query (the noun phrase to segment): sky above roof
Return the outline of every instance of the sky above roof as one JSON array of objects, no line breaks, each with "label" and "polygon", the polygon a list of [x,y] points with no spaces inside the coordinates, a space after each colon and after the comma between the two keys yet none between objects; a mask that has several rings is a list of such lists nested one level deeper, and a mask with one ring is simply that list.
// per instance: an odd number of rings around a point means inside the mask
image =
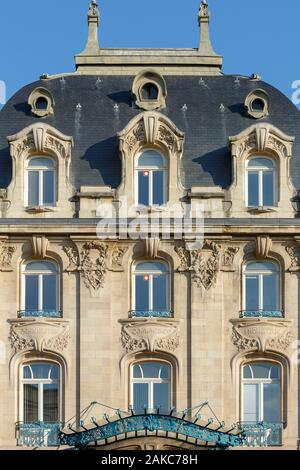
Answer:
[{"label": "sky above roof", "polygon": [[[299,57],[298,53],[300,5],[299,0],[253,0],[249,1],[233,0],[207,0],[212,14],[211,23],[211,36],[215,51],[224,56],[223,72],[227,74],[250,75],[254,73],[261,75],[263,79],[278,88],[291,98],[294,91],[292,87],[293,82],[300,79]],[[5,89],[7,99],[23,86],[39,78],[42,73],[54,74],[74,71],[74,55],[83,51],[87,36],[87,22],[86,17],[89,0],[51,0],[51,2],[41,2],[37,0],[22,0],[4,1],[0,2],[1,25],[0,30],[0,103]],[[101,12],[101,19],[99,39],[101,47],[168,47],[172,48],[199,47],[199,31],[197,23],[197,17],[200,0],[129,0],[98,0]]]}]

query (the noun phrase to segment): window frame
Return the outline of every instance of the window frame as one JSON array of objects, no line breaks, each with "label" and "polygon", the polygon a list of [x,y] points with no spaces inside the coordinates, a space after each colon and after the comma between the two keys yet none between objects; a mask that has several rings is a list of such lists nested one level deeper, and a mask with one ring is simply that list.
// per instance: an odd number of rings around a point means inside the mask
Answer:
[{"label": "window frame", "polygon": [[[61,283],[60,271],[58,263],[55,260],[30,260],[22,264],[21,269],[21,311],[26,311],[26,276],[34,275],[38,276],[38,307],[43,306],[43,282],[42,278],[46,275],[51,275],[56,277],[56,311],[60,311],[61,303],[60,295],[61,289],[60,283]],[[35,262],[46,263],[51,263],[54,267],[56,272],[54,273],[45,271],[43,272],[38,270],[26,272],[26,267],[30,264]],[[38,311],[43,311],[46,309],[38,308]]]},{"label": "window frame", "polygon": [[[19,385],[19,421],[23,423],[25,418],[24,401],[24,385],[32,383],[33,384],[38,384],[38,415],[39,419],[38,422],[42,422],[49,423],[40,419],[44,413],[43,406],[44,402],[43,395],[43,385],[55,384],[56,382],[58,385],[58,401],[57,406],[58,418],[57,422],[60,422],[62,417],[62,368],[59,363],[47,360],[37,360],[33,359],[33,360],[26,362],[22,363],[19,368],[20,372]],[[25,367],[33,365],[46,365],[53,366],[58,368],[58,379],[24,379],[24,371]]]},{"label": "window frame", "polygon": [[[31,155],[26,159],[25,164],[24,193],[25,191],[24,197],[25,207],[29,208],[32,207],[50,207],[48,208],[56,207],[58,198],[57,181],[58,177],[57,174],[57,170],[58,166],[56,160],[52,157],[48,155]],[[38,173],[38,184],[39,200],[37,206],[29,206],[29,173],[34,171]],[[47,171],[53,171],[53,193],[54,197],[53,204],[49,205],[49,204],[45,205],[43,200],[44,198],[43,189],[44,191],[44,173]],[[53,164],[53,168],[46,168],[41,165],[34,168],[30,169],[30,162],[36,159],[43,159],[51,161]]]},{"label": "window frame", "polygon": [[[145,358],[145,359],[135,362],[130,365],[130,407],[134,408],[134,384],[139,383],[148,383],[148,404],[153,406],[148,406],[147,410],[151,412],[152,411],[156,411],[156,409],[153,405],[154,405],[154,383],[169,383],[168,398],[168,408],[172,407],[173,403],[173,385],[174,381],[173,374],[173,367],[170,362],[161,360],[162,359],[153,360]],[[138,365],[142,366],[147,363],[152,363],[159,364],[162,366],[167,366],[169,369],[169,379],[153,378],[134,378],[133,375],[134,367]]]},{"label": "window frame", "polygon": [[[268,207],[272,208],[278,206],[279,199],[278,176],[278,163],[275,158],[271,156],[261,155],[251,155],[246,161],[245,176],[245,192],[246,208],[253,209],[262,207]],[[272,172],[273,180],[273,204],[267,206],[263,204],[263,172]],[[258,173],[258,206],[249,205],[249,173]],[[266,159],[271,161],[273,165],[273,168],[267,169],[262,166],[264,165],[259,166],[249,167],[249,163],[254,159]]]},{"label": "window frame", "polygon": [[[278,422],[282,422],[283,412],[283,376],[282,365],[279,363],[266,360],[259,361],[253,361],[242,364],[241,369],[241,422],[253,422],[245,419],[244,410],[244,403],[245,405],[244,396],[244,384],[258,384],[258,414],[259,418],[258,421],[254,421],[253,423],[265,421],[264,418],[264,384],[278,383],[280,396],[279,397],[279,404],[280,408],[279,413],[279,418]],[[271,367],[277,367],[279,371],[279,379],[265,378],[244,378],[244,368],[252,365],[268,365],[270,368],[269,376],[271,371]]]},{"label": "window frame", "polygon": [[[138,207],[160,208],[167,204],[168,200],[169,169],[169,167],[166,156],[159,150],[155,148],[143,148],[136,156],[134,166],[134,182],[135,192],[134,190],[135,205]],[[162,171],[163,175],[163,204],[153,204],[153,193],[154,195],[153,186],[153,173],[158,171]],[[149,203],[145,206],[139,202],[139,173],[145,171],[149,171],[148,188],[148,193]],[[145,152],[150,151],[156,152],[163,159],[164,165],[160,168],[153,165],[152,167],[140,166],[139,161]]]},{"label": "window frame", "polygon": [[[164,275],[166,278],[166,311],[171,311],[171,274],[169,264],[163,260],[158,259],[153,261],[141,260],[133,264],[132,271],[132,289],[131,310],[136,311],[136,276],[139,275],[141,276],[145,275],[149,275],[149,283],[148,287],[149,301],[148,311],[155,311],[153,308],[153,275]],[[160,263],[165,266],[166,270],[165,273],[154,269],[145,271],[136,271],[137,266],[144,263],[156,263]]]},{"label": "window frame", "polygon": [[276,271],[259,270],[247,271],[247,266],[252,263],[263,264],[264,261],[256,260],[251,260],[243,264],[242,273],[242,288],[243,286],[242,294],[242,310],[247,312],[247,291],[246,287],[247,275],[259,276],[258,288],[259,290],[259,297],[258,301],[259,307],[258,311],[264,311],[263,300],[264,294],[263,279],[264,275],[269,275],[276,274],[276,279],[277,291],[276,296],[277,306],[276,311],[282,311],[282,278],[280,266],[276,261],[270,260],[265,260],[269,263],[272,263],[276,270]]}]

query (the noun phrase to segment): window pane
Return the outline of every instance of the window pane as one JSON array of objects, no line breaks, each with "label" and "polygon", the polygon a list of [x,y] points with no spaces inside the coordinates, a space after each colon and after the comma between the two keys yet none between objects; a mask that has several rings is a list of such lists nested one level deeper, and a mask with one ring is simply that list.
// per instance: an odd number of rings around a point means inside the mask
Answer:
[{"label": "window pane", "polygon": [[162,273],[167,271],[167,268],[165,264],[164,263],[156,262],[142,262],[144,263],[140,263],[135,266],[135,271],[141,271],[146,273],[155,271],[162,272]]},{"label": "window pane", "polygon": [[259,181],[258,177],[258,173],[254,172],[249,172],[248,175],[248,206],[258,207],[259,205],[259,185],[258,181]]},{"label": "window pane", "polygon": [[278,422],[281,420],[280,407],[281,409],[280,402],[280,383],[274,383],[272,384],[264,384],[264,415],[263,420],[267,422]]},{"label": "window pane", "polygon": [[54,310],[54,312],[57,308],[57,276],[53,275],[44,275],[43,278],[43,310]]},{"label": "window pane", "polygon": [[30,207],[37,206],[40,204],[39,199],[39,172],[35,171],[29,171],[28,174],[28,206]]},{"label": "window pane", "polygon": [[275,275],[264,275],[263,278],[263,309],[267,311],[274,311],[278,310],[279,306],[278,303],[277,280],[277,276]]},{"label": "window pane", "polygon": [[167,299],[167,276],[161,275],[153,275],[153,310],[156,311],[164,311],[168,310]]},{"label": "window pane", "polygon": [[142,378],[142,375],[141,366],[138,364],[133,367],[133,377],[136,378]]},{"label": "window pane", "polygon": [[26,275],[25,278],[25,310],[39,310],[38,299],[38,276],[32,275]]},{"label": "window pane", "polygon": [[161,370],[161,364],[156,362],[151,362],[147,363],[144,363],[140,366],[142,366],[144,378],[159,378],[160,368]]},{"label": "window pane", "polygon": [[36,379],[43,379],[48,380],[50,371],[50,369],[53,367],[49,364],[31,364],[31,366],[33,373],[33,378]]},{"label": "window pane", "polygon": [[272,160],[265,158],[252,158],[248,163],[248,167],[264,168],[269,169],[267,168],[272,168],[274,167],[274,163]]},{"label": "window pane", "polygon": [[59,418],[58,414],[59,398],[59,390],[57,384],[43,384],[43,421],[48,422],[58,422]]},{"label": "window pane", "polygon": [[136,280],[135,285],[135,310],[142,311],[148,311],[149,309],[149,275],[147,280],[146,277],[148,276],[142,276],[138,275],[135,279]]},{"label": "window pane", "polygon": [[273,172],[265,172],[267,171],[263,172],[263,205],[266,206],[272,206],[275,204],[274,197],[274,176]]},{"label": "window pane", "polygon": [[38,262],[31,262],[26,265],[25,270],[29,272],[51,272],[56,273],[57,271],[55,264],[54,264],[50,262],[36,261]]},{"label": "window pane", "polygon": [[160,383],[162,384],[155,383],[154,386],[154,408],[157,408],[157,405],[160,405],[160,411],[161,413],[165,413],[169,412],[169,383]]},{"label": "window pane", "polygon": [[165,202],[164,197],[164,172],[162,171],[154,171],[153,174],[153,204],[156,205],[161,205]]},{"label": "window pane", "polygon": [[259,271],[257,272],[266,271],[276,272],[279,270],[278,269],[277,265],[271,262],[251,262],[246,265],[246,271]]},{"label": "window pane", "polygon": [[258,395],[259,391],[258,384],[244,384],[243,389],[243,421],[252,421],[256,422],[259,421],[259,399]]},{"label": "window pane", "polygon": [[148,206],[149,204],[149,172],[147,173],[148,172],[139,171],[138,174],[138,204]]},{"label": "window pane", "polygon": [[147,150],[140,156],[138,162],[138,166],[145,167],[145,168],[154,167],[159,168],[163,168],[164,164],[164,158],[157,152],[151,150]]},{"label": "window pane", "polygon": [[259,276],[257,275],[258,276],[252,275],[254,276],[247,275],[246,278],[246,299],[245,306],[246,310],[253,310],[255,311],[260,309],[259,306]]},{"label": "window pane", "polygon": [[144,409],[144,405],[149,406],[148,397],[148,384],[135,383],[134,385],[133,383],[133,407],[136,413],[143,413]]},{"label": "window pane", "polygon": [[54,187],[54,172],[52,171],[44,171],[43,174],[43,205],[48,206],[52,206],[55,204]]},{"label": "window pane", "polygon": [[253,376],[255,378],[264,378],[268,379],[269,378],[270,368],[271,368],[270,364],[252,364]]},{"label": "window pane", "polygon": [[24,396],[23,400],[24,412],[24,422],[26,423],[35,422],[39,421],[38,410],[38,384],[24,384]]},{"label": "window pane", "polygon": [[27,379],[25,378],[29,379],[33,378],[32,375],[31,368],[29,366],[25,366],[23,369],[23,378],[24,378]]},{"label": "window pane", "polygon": [[165,379],[169,378],[170,374],[170,367],[166,365],[162,365],[164,366],[161,366],[160,375],[161,378]]},{"label": "window pane", "polygon": [[251,379],[252,377],[251,369],[249,365],[245,366],[244,365],[243,372],[243,377],[246,379]]},{"label": "window pane", "polygon": [[279,367],[274,365],[274,366],[271,367],[271,371],[270,376],[271,379],[279,379],[280,377],[280,372]]},{"label": "window pane", "polygon": [[30,159],[29,164],[28,162],[28,167],[33,168],[43,168],[47,169],[54,168],[54,162],[52,159],[40,157],[41,158],[34,158]]}]

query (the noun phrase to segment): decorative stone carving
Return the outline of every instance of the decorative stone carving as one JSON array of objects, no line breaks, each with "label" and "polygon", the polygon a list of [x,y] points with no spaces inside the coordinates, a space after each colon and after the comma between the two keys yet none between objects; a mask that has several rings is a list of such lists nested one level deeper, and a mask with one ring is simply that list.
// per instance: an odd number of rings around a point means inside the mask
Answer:
[{"label": "decorative stone carving", "polygon": [[[36,116],[40,117],[44,117],[50,114],[54,113],[55,102],[52,95],[48,89],[42,87],[38,87],[32,91],[28,99],[28,103],[31,108],[31,112]],[[43,101],[44,106],[42,107],[38,106],[39,101]]]},{"label": "decorative stone carving", "polygon": [[100,14],[97,2],[96,0],[92,0],[89,6],[88,16],[90,17],[94,17],[98,18],[100,15]]},{"label": "decorative stone carving", "polygon": [[256,239],[256,257],[260,259],[267,259],[272,246],[272,240],[269,236],[265,235],[266,236],[257,236]]},{"label": "decorative stone carving", "polygon": [[286,250],[291,260],[291,266],[289,267],[289,271],[292,272],[296,272],[300,271],[300,251],[297,245],[288,245],[286,248]]},{"label": "decorative stone carving", "polygon": [[[133,81],[132,92],[133,98],[134,96],[136,106],[140,108],[148,111],[153,110],[160,108],[165,108],[166,103],[167,91],[166,83],[163,76],[154,69],[145,69],[138,73]],[[155,99],[151,99],[147,98],[143,92],[145,86],[153,86],[157,91],[157,95]]]},{"label": "decorative stone carving", "polygon": [[69,259],[69,265],[66,270],[67,272],[71,272],[75,271],[79,269],[79,255],[76,247],[74,246],[64,246],[63,249],[64,251],[67,255]]},{"label": "decorative stone carving", "polygon": [[[191,250],[191,262],[192,280],[196,283],[197,287],[203,286],[207,290],[214,286],[216,282],[218,272],[220,268],[221,247],[216,243],[212,241],[206,241],[204,244],[204,250]],[[210,255],[205,259],[205,252],[209,251]]]},{"label": "decorative stone carving", "polygon": [[0,241],[0,271],[12,271],[13,269],[11,265],[12,259],[12,257],[16,250],[16,247],[9,245],[4,241]]},{"label": "decorative stone carving", "polygon": [[208,3],[207,5],[206,0],[202,0],[199,10],[199,20],[200,22],[201,18],[208,18],[210,14],[209,12]]},{"label": "decorative stone carving", "polygon": [[13,347],[15,353],[28,350],[35,350],[39,352],[52,351],[62,352],[68,347],[70,339],[69,322],[62,320],[53,320],[38,318],[39,319],[8,320],[11,325],[9,339],[12,349]]},{"label": "decorative stone carving", "polygon": [[180,259],[180,263],[181,263],[178,269],[179,272],[183,272],[190,271],[190,251],[186,248],[185,244],[177,244],[174,249],[175,249],[175,251],[178,255]]},{"label": "decorative stone carving", "polygon": [[110,266],[112,271],[124,271],[123,265],[122,264],[124,255],[128,250],[128,246],[126,245],[122,245],[118,243],[112,244],[110,262],[111,260],[111,266]]},{"label": "decorative stone carving", "polygon": [[151,319],[143,320],[129,321],[119,320],[122,325],[121,338],[122,347],[127,353],[146,350],[152,352],[159,350],[164,350],[172,352],[178,348],[180,341],[178,325],[175,321],[170,322],[166,321],[160,321]]},{"label": "decorative stone carving", "polygon": [[124,130],[118,134],[121,152],[133,151],[137,149],[138,146],[151,145],[156,142],[162,144],[172,152],[176,151],[181,153],[184,140],[184,134],[165,116],[157,112],[149,111],[141,114],[132,120]]},{"label": "decorative stone carving", "polygon": [[41,259],[43,259],[46,257],[47,249],[49,244],[49,240],[44,236],[32,236],[31,242],[32,244],[33,257]]},{"label": "decorative stone carving", "polygon": [[225,249],[222,259],[223,264],[222,269],[224,271],[233,271],[233,265],[234,259],[240,248],[239,247],[229,246]]},{"label": "decorative stone carving", "polygon": [[232,338],[233,343],[238,349],[240,351],[254,350],[264,352],[267,350],[277,350],[281,352],[285,351],[289,347],[293,340],[293,336],[290,327],[292,322],[284,319],[254,318],[250,319],[236,319],[230,320],[233,325]]},{"label": "decorative stone carving", "polygon": [[[104,281],[104,277],[107,269],[106,262],[107,255],[108,249],[107,245],[101,242],[96,242],[88,242],[84,244],[80,255],[80,270],[82,274],[86,287],[96,290],[103,286]],[[93,258],[93,252],[97,251],[97,256]]]},{"label": "decorative stone carving", "polygon": [[160,244],[160,239],[158,238],[147,238],[144,240],[145,246],[145,256],[146,258],[155,259],[157,258],[159,246]]}]

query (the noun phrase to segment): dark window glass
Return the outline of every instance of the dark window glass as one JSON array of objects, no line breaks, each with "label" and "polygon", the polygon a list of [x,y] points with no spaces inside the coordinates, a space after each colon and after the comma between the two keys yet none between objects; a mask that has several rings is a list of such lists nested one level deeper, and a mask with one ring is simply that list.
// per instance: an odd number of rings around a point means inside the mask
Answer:
[{"label": "dark window glass", "polygon": [[136,413],[143,413],[145,404],[148,407],[149,400],[148,393],[148,384],[136,383],[134,384],[133,385],[133,407]]},{"label": "dark window glass", "polygon": [[38,384],[24,384],[24,422],[27,423],[33,423],[39,421],[38,410]]},{"label": "dark window glass", "polygon": [[270,423],[274,422],[278,422],[281,420],[280,411],[281,406],[280,405],[280,383],[274,383],[272,384],[264,384],[264,421]]},{"label": "dark window glass", "polygon": [[164,172],[162,171],[154,171],[153,174],[153,204],[156,205],[162,205],[164,202]]},{"label": "dark window glass", "polygon": [[167,383],[154,383],[154,408],[157,408],[158,405],[160,405],[160,412],[165,413],[169,412],[169,384]]},{"label": "dark window glass", "polygon": [[37,171],[30,171],[28,177],[28,206],[31,207],[38,206],[39,204],[39,172]]},{"label": "dark window glass", "polygon": [[278,310],[278,302],[277,297],[278,299],[277,284],[277,276],[275,275],[267,275],[263,276],[263,309],[267,311],[274,311]]},{"label": "dark window glass", "polygon": [[255,111],[263,111],[265,106],[265,104],[263,100],[259,99],[255,99],[254,101],[253,99],[252,105],[252,109]]},{"label": "dark window glass", "polygon": [[56,279],[57,279],[55,275],[44,275],[43,278],[43,310],[53,310],[55,311],[57,307],[57,284]]},{"label": "dark window glass", "polygon": [[135,288],[136,292],[135,295],[136,301],[135,310],[140,311],[148,311],[149,309],[149,276],[144,275],[139,275],[134,279],[136,279],[136,283]]},{"label": "dark window glass", "polygon": [[43,174],[44,181],[43,182],[43,204],[46,206],[53,206],[55,202],[54,191],[54,172],[52,171],[44,171]]},{"label": "dark window glass", "polygon": [[148,206],[149,204],[149,172],[142,171],[138,171],[138,204]]},{"label": "dark window glass", "polygon": [[157,100],[158,98],[158,89],[155,85],[151,83],[148,83],[143,86],[141,95],[143,100]]},{"label": "dark window glass", "polygon": [[41,110],[47,110],[48,106],[48,102],[46,98],[45,98],[42,97],[37,99],[35,105],[36,105],[36,109]]},{"label": "dark window glass", "polygon": [[38,276],[32,275],[29,275],[25,276],[25,310],[37,310],[39,309],[38,302]]},{"label": "dark window glass", "polygon": [[274,175],[272,171],[264,171],[263,174],[263,205],[266,206],[273,206],[274,204]]},{"label": "dark window glass", "polygon": [[257,275],[252,275],[254,276],[247,275],[246,278],[246,310],[251,311],[251,310],[255,311],[259,310],[259,276]]},{"label": "dark window glass", "polygon": [[167,281],[166,276],[158,275],[153,275],[153,310],[156,311],[166,311],[167,309]]},{"label": "dark window glass", "polygon": [[259,192],[258,173],[256,172],[248,172],[248,206],[253,207],[258,207],[259,205]]},{"label": "dark window glass", "polygon": [[59,401],[58,384],[43,384],[43,420],[46,422],[58,422],[58,405]]}]

